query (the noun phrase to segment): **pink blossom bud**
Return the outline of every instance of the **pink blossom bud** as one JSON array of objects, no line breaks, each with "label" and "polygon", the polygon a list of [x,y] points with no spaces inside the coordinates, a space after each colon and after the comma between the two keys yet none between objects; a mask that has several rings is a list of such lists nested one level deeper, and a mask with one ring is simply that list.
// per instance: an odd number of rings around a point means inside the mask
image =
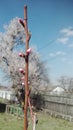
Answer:
[{"label": "pink blossom bud", "polygon": [[22,80],[26,79],[25,78],[24,75],[21,79]]},{"label": "pink blossom bud", "polygon": [[23,54],[20,52],[18,55],[21,57],[23,57]]},{"label": "pink blossom bud", "polygon": [[28,80],[28,85],[30,85],[30,82]]},{"label": "pink blossom bud", "polygon": [[28,54],[30,54],[32,49],[30,48],[25,52]]},{"label": "pink blossom bud", "polygon": [[19,69],[20,73],[25,74],[24,70],[21,68]]},{"label": "pink blossom bud", "polygon": [[23,81],[22,83],[23,87],[25,84]]},{"label": "pink blossom bud", "polygon": [[24,54],[20,52],[18,55],[21,57],[25,57],[25,54]]},{"label": "pink blossom bud", "polygon": [[22,19],[19,19],[20,24],[24,27],[24,23]]}]

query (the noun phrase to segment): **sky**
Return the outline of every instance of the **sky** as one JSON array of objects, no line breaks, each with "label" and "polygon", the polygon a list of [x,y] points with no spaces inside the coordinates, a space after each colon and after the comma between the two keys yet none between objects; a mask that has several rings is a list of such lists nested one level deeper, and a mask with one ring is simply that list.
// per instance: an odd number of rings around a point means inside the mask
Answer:
[{"label": "sky", "polygon": [[[10,20],[11,20],[16,17],[20,17],[20,18],[24,19],[24,6],[27,5],[28,11],[28,23],[29,31],[30,29],[32,36],[29,45],[32,46],[36,46],[38,52],[39,52],[41,60],[45,62],[50,79],[55,83],[56,83],[58,79],[62,76],[64,76],[73,77],[73,0],[5,0],[7,1],[4,0],[0,1],[0,32],[4,32],[3,26],[6,24],[9,24]],[[2,79],[2,73],[0,73],[0,82]]]}]

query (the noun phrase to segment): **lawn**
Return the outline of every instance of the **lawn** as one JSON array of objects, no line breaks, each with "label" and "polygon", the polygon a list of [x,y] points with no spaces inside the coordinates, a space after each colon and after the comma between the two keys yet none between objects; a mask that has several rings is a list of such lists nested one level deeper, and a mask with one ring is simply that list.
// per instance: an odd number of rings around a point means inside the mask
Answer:
[{"label": "lawn", "polygon": [[[73,130],[73,122],[65,121],[65,120],[52,117],[47,114],[43,113],[38,113],[38,117],[39,121],[37,125],[36,130]],[[23,119],[17,118],[17,117],[6,114],[4,114],[0,113],[0,130],[24,130],[24,126],[23,128],[24,124],[23,125],[24,120]],[[32,124],[31,126],[31,121],[29,121],[29,126],[28,130],[32,130],[32,126],[31,128]]]}]

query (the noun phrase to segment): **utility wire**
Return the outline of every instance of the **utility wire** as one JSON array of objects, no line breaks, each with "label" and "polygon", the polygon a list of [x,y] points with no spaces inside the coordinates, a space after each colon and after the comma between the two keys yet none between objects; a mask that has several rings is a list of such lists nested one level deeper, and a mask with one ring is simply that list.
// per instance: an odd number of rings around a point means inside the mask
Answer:
[{"label": "utility wire", "polygon": [[44,49],[50,45],[54,43],[55,40],[52,40],[46,44],[40,48],[39,47],[38,52],[42,51]]},{"label": "utility wire", "polygon": [[[40,50],[38,50],[39,52],[46,48],[50,45],[54,44],[55,40],[56,39],[52,40],[44,46],[38,49]],[[47,54],[48,58],[45,58],[47,59],[43,61],[45,62],[49,60],[53,60],[57,57],[53,57],[49,59],[49,55],[48,56]],[[43,55],[44,57],[44,54]]]}]

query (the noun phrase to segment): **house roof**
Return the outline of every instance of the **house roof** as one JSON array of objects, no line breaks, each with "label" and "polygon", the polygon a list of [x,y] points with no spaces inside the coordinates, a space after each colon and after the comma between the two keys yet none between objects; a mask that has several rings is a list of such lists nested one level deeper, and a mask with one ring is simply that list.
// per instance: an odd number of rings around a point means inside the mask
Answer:
[{"label": "house roof", "polygon": [[61,94],[65,92],[65,90],[64,89],[60,87],[55,87],[57,88],[53,89],[54,90],[50,93],[55,94]]}]

